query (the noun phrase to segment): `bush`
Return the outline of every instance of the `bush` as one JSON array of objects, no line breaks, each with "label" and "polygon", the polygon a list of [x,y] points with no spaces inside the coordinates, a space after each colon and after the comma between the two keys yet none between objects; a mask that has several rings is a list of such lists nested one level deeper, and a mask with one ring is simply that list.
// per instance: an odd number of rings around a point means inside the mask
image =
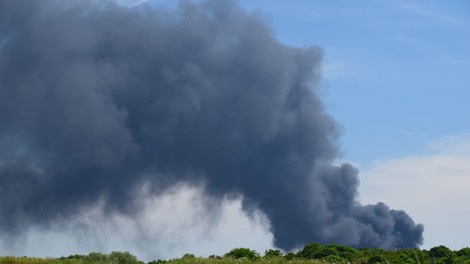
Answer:
[{"label": "bush", "polygon": [[249,248],[237,248],[233,249],[224,255],[225,257],[236,258],[234,259],[245,258],[255,260],[259,258],[259,254],[256,251],[248,249]]},{"label": "bush", "polygon": [[376,255],[369,257],[368,262],[369,264],[382,263],[385,261],[383,257],[379,255]]},{"label": "bush", "polygon": [[457,255],[460,256],[470,258],[470,248],[468,247],[464,247],[466,248],[463,248],[458,251],[457,250]]},{"label": "bush", "polygon": [[287,260],[292,260],[296,258],[296,254],[292,253],[294,252],[290,252],[288,253],[283,257]]},{"label": "bush", "polygon": [[306,245],[301,251],[300,250],[297,254],[298,257],[303,258],[311,259],[315,259],[318,253],[322,250],[323,246],[318,243],[314,243],[316,242]]},{"label": "bush", "polygon": [[163,260],[159,259],[160,260],[155,260],[148,263],[149,264],[165,264],[169,262],[167,260]]},{"label": "bush", "polygon": [[348,246],[337,245],[335,244],[331,244],[326,246],[335,250],[338,252],[338,256],[347,260],[351,262],[356,256],[358,251],[353,248]]},{"label": "bush", "polygon": [[[311,243],[307,245],[301,250],[297,254],[298,258],[311,259],[324,259],[325,257],[332,256],[336,256],[343,260],[351,261],[355,257],[356,252],[353,248],[344,246],[336,245],[332,244],[324,246],[318,243]],[[335,259],[334,257],[331,259]]]},{"label": "bush", "polygon": [[195,259],[196,258],[194,254],[189,253],[185,253],[187,254],[184,254],[182,258],[185,259]]},{"label": "bush", "polygon": [[334,248],[328,247],[322,247],[315,255],[314,253],[314,258],[317,259],[323,258],[329,256],[339,256],[338,250],[337,252]]},{"label": "bush", "polygon": [[111,253],[108,258],[111,263],[122,264],[143,264],[143,262],[139,261],[136,257],[128,252],[111,252]]},{"label": "bush", "polygon": [[159,259],[159,260],[150,261],[148,264],[163,264],[168,263],[168,260]]},{"label": "bush", "polygon": [[440,245],[441,246],[438,246],[431,248],[429,252],[429,256],[432,258],[443,258],[449,255],[450,255],[451,251],[450,249],[444,246]]},{"label": "bush", "polygon": [[104,254],[96,252],[92,252],[83,258],[87,261],[94,263],[98,263],[105,262],[107,260],[107,256]]},{"label": "bush", "polygon": [[332,263],[337,263],[346,264],[351,263],[348,260],[336,255],[327,255],[329,256],[322,257],[321,260],[325,262]]},{"label": "bush", "polygon": [[279,250],[270,249],[265,251],[264,257],[282,257],[282,252]]},{"label": "bush", "polygon": [[78,260],[85,259],[87,256],[76,254],[72,255],[66,257],[62,257],[60,258],[61,260],[70,259],[74,259]]}]

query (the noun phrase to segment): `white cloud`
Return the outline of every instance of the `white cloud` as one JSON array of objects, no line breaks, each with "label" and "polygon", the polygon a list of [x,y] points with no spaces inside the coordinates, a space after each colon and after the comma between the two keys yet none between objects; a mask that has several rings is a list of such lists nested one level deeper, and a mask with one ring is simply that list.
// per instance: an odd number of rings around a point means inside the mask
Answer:
[{"label": "white cloud", "polygon": [[65,223],[59,221],[52,223],[48,229],[34,227],[30,228],[22,238],[15,237],[15,243],[4,238],[0,245],[0,255],[51,257],[67,256],[73,254],[86,254],[93,252],[127,251],[146,261],[179,257],[186,253],[205,256],[213,254],[221,255],[236,247],[248,247],[262,253],[267,249],[272,247],[272,234],[268,231],[269,225],[265,217],[260,213],[255,213],[254,218],[249,218],[241,211],[241,198],[233,199],[226,198],[222,202],[214,200],[204,195],[202,188],[186,185],[178,185],[159,196],[149,196],[145,189],[141,193],[140,203],[144,208],[134,215],[127,215],[115,212],[111,214],[105,214],[101,204],[84,210],[74,219]]},{"label": "white cloud", "polygon": [[425,239],[424,248],[429,248],[440,244],[456,249],[468,246],[468,234],[470,234],[470,210],[468,206],[470,199],[470,136],[451,137],[434,142],[430,146],[434,153],[423,156],[414,156],[385,160],[375,161],[369,169],[362,171],[360,193],[362,203],[374,203],[382,200],[393,208],[406,210],[416,221],[425,224]]}]

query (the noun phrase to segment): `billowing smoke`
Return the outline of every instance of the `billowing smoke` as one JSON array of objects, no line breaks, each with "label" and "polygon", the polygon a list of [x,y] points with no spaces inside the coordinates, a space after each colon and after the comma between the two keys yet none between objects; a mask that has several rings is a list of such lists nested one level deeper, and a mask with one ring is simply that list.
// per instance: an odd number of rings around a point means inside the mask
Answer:
[{"label": "billowing smoke", "polygon": [[382,203],[363,206],[357,201],[358,171],[349,164],[337,165],[339,126],[326,111],[317,94],[317,85],[321,75],[322,50],[318,47],[298,48],[285,45],[276,40],[271,29],[255,14],[247,13],[231,1],[181,2],[176,10],[156,8],[147,3],[128,9],[109,1],[1,0],[0,8],[0,233],[16,234],[29,225],[46,226],[53,221],[65,221],[74,217],[80,210],[100,201],[107,212],[118,212],[129,215],[141,210],[135,192],[145,184],[151,193],[158,194],[179,183],[204,185],[205,194],[217,200],[228,194],[240,194],[243,198],[243,210],[249,215],[259,209],[269,219],[275,246],[288,250],[310,242],[336,243],[360,247],[406,248],[422,244],[423,225],[417,225],[404,211],[392,210]]}]

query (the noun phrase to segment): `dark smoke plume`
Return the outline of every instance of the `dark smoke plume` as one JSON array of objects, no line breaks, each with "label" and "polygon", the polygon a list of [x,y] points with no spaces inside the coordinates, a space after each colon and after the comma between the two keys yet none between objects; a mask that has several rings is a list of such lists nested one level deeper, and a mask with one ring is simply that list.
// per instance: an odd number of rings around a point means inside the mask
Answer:
[{"label": "dark smoke plume", "polygon": [[337,139],[340,133],[338,125],[327,113],[316,92],[316,84],[321,74],[322,51],[319,47],[297,48],[284,45],[276,40],[271,29],[257,15],[246,13],[232,1],[181,2],[176,10],[166,10],[145,4],[129,9],[108,1],[0,0],[0,233],[15,233],[28,225],[47,226],[50,221],[71,218],[82,208],[101,200],[105,201],[105,210],[129,213],[139,209],[133,199],[136,189],[144,183],[150,184],[155,194],[178,182],[204,182],[207,194],[217,198],[229,193],[242,193],[245,213],[259,208],[268,217],[277,247],[291,249],[310,242],[335,243],[361,247],[406,248],[422,244],[423,225],[418,225],[403,211],[391,210],[383,204],[361,206],[357,201],[358,171],[349,164],[334,165],[339,150]]}]

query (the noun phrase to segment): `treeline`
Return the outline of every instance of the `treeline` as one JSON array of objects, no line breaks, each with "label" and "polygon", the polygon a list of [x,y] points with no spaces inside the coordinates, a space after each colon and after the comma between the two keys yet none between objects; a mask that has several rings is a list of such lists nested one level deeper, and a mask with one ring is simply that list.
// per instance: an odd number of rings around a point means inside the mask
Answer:
[{"label": "treeline", "polygon": [[301,250],[297,252],[291,252],[284,254],[279,250],[272,249],[266,250],[262,256],[255,251],[247,248],[238,248],[234,249],[222,256],[210,256],[207,258],[197,258],[192,254],[186,254],[181,258],[170,260],[155,260],[148,264],[162,264],[211,263],[251,263],[255,262],[260,264],[267,263],[275,264],[276,263],[320,263],[369,264],[381,263],[412,264],[470,264],[470,249],[468,247],[455,251],[443,246],[434,247],[429,250],[412,249],[390,250],[384,250],[379,248],[369,249],[371,248],[355,249],[350,247],[332,244],[327,245],[323,245],[316,243],[312,243],[307,245]]},{"label": "treeline", "polygon": [[[377,248],[372,249],[368,248],[356,249],[350,247],[331,244],[329,245],[323,245],[316,243],[312,243],[307,245],[302,249],[297,252],[290,252],[286,254],[274,249],[266,250],[262,256],[256,251],[246,248],[236,248],[227,253],[222,256],[213,255],[206,258],[198,257],[192,254],[186,254],[182,257],[168,260],[161,259],[148,262],[148,264],[210,264],[223,263],[230,264],[234,263],[243,264],[248,264],[252,263],[261,264],[278,264],[282,263],[301,264],[332,264],[336,263],[353,264],[392,263],[403,264],[470,264],[470,248],[467,247],[459,250],[451,250],[444,246],[438,246],[428,250],[412,249],[390,250],[384,250]],[[0,257],[0,264],[98,264],[146,264],[127,252],[113,252],[109,254],[95,253],[91,253],[87,255],[72,255],[67,257],[55,258]]]}]

